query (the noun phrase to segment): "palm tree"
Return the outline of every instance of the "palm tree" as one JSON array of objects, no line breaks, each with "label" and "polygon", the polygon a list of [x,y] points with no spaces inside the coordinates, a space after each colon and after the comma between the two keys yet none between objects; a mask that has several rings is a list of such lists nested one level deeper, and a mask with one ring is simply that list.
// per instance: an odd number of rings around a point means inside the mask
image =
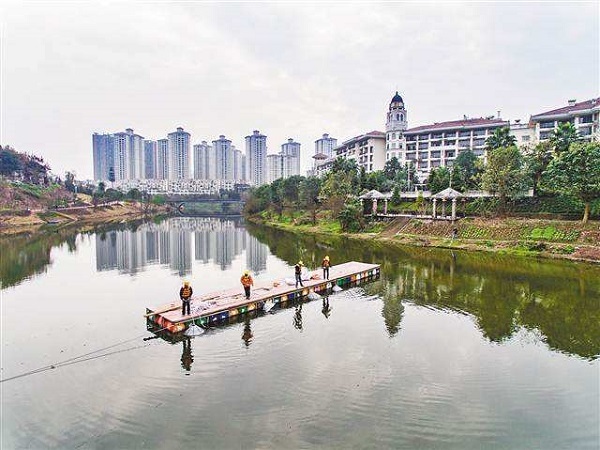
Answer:
[{"label": "palm tree", "polygon": [[510,135],[510,131],[508,127],[504,127],[495,129],[493,134],[487,138],[486,142],[486,146],[487,150],[491,150],[504,147],[509,147],[516,144],[516,140],[515,136]]},{"label": "palm tree", "polygon": [[559,124],[558,128],[554,130],[550,138],[550,142],[555,153],[558,155],[569,149],[570,145],[581,140],[579,133],[573,123],[569,122],[564,122]]}]

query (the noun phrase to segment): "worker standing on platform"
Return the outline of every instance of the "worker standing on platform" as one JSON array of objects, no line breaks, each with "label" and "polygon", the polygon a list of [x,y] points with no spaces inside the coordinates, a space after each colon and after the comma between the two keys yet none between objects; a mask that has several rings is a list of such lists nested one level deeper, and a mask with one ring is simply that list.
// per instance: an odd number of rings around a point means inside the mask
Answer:
[{"label": "worker standing on platform", "polygon": [[300,261],[295,265],[295,287],[297,288],[299,283],[303,288],[303,286],[301,274],[303,263],[304,262]]},{"label": "worker standing on platform", "polygon": [[327,280],[329,279],[330,257],[329,259],[329,256],[325,256],[322,262],[323,274],[323,278]]},{"label": "worker standing on platform", "polygon": [[251,286],[253,286],[253,279],[250,274],[250,273],[247,269],[243,274],[240,280],[244,288],[245,294],[246,299],[249,300],[250,298],[250,294]]},{"label": "worker standing on platform", "polygon": [[182,301],[182,315],[191,314],[190,309],[190,300],[193,293],[192,287],[190,286],[190,282],[186,280],[180,290],[179,294]]}]

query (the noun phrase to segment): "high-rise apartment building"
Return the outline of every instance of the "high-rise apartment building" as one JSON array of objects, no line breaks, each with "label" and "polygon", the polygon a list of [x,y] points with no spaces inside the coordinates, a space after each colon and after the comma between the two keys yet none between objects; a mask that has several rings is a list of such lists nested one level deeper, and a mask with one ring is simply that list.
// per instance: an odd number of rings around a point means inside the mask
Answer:
[{"label": "high-rise apartment building", "polygon": [[157,179],[157,142],[150,140],[144,140],[144,169],[143,178],[150,179]]},{"label": "high-rise apartment building", "polygon": [[215,178],[215,165],[213,148],[205,141],[202,141],[201,144],[196,144],[193,148],[194,170],[194,178],[207,180]]},{"label": "high-rise apartment building", "polygon": [[224,135],[220,135],[218,139],[212,142],[213,152],[215,156],[215,178],[219,180],[234,180],[234,152],[231,145],[231,140],[226,139]]},{"label": "high-rise apartment building", "polygon": [[245,137],[246,147],[246,162],[247,164],[246,179],[251,185],[258,186],[266,183],[266,159],[267,151],[266,140],[267,136],[260,134],[259,130],[254,130],[253,134]]},{"label": "high-rise apartment building", "polygon": [[266,156],[267,162],[267,175],[266,182],[271,183],[276,180],[283,177],[283,159],[281,154],[271,154]]},{"label": "high-rise apartment building", "polygon": [[159,139],[157,142],[157,179],[169,179],[169,152],[168,139]]},{"label": "high-rise apartment building", "polygon": [[236,148],[232,145],[233,154],[234,158],[234,181],[241,182],[245,180],[243,160],[243,155],[242,151]]},{"label": "high-rise apartment building", "polygon": [[114,139],[112,134],[101,134],[95,133],[92,135],[93,151],[93,161],[94,179],[100,181],[107,181],[109,178],[109,171],[112,166],[114,171]]},{"label": "high-rise apartment building", "polygon": [[295,141],[290,137],[287,142],[281,145],[281,154],[283,158],[283,163],[282,176],[285,178],[289,177],[293,175],[300,175],[300,150],[301,144]]},{"label": "high-rise apartment building", "polygon": [[134,133],[133,129],[129,128],[124,132],[114,133],[114,167],[115,179],[117,181],[143,178],[144,162],[144,154],[143,137]]},{"label": "high-rise apartment building", "polygon": [[176,131],[168,134],[169,169],[169,179],[190,179],[190,133],[184,131],[183,127],[178,127]]},{"label": "high-rise apartment building", "polygon": [[337,139],[329,136],[330,134],[324,133],[320,139],[315,140],[315,155],[322,154],[329,158],[333,156],[333,149],[337,147]]}]

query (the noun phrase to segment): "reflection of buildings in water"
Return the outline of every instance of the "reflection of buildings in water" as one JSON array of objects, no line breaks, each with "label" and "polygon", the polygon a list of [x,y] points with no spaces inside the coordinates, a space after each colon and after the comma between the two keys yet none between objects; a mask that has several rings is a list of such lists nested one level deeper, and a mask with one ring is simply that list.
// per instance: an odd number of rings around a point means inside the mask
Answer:
[{"label": "reflection of buildings in water", "polygon": [[[246,230],[240,227],[237,221],[212,218],[174,218],[159,224],[143,224],[136,231],[124,230],[116,230],[96,235],[96,271],[118,270],[124,273],[135,274],[150,264],[158,264],[167,265],[181,276],[191,273],[192,263],[192,245],[195,259],[207,263],[211,260],[220,266],[223,270],[230,267],[234,259],[246,249]],[[266,245],[265,250],[263,269],[266,265]],[[192,244],[192,232],[194,243]]]},{"label": "reflection of buildings in water", "polygon": [[266,263],[267,259],[268,249],[267,245],[262,243],[254,236],[248,235],[248,238],[246,254],[246,262],[248,269],[257,274],[261,272],[266,270]]},{"label": "reflection of buildings in water", "polygon": [[174,230],[170,230],[169,237],[170,235],[170,268],[181,276],[191,273],[191,232],[186,230],[176,229]]}]

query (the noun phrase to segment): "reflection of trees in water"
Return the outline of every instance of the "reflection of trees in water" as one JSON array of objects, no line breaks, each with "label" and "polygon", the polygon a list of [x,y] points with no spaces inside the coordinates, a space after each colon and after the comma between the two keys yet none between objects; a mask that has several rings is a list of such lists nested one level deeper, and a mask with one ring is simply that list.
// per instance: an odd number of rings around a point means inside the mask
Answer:
[{"label": "reflection of trees in water", "polygon": [[68,227],[37,232],[31,235],[0,238],[0,279],[4,288],[19,284],[22,280],[36,274],[43,273],[52,262],[50,256],[52,249],[66,243],[68,251],[72,253],[77,251],[77,235],[82,234],[92,234],[96,232],[106,235],[106,231],[127,229],[133,225],[127,224],[101,225],[92,230],[81,233],[77,228]]},{"label": "reflection of trees in water", "polygon": [[363,285],[367,293],[381,295],[384,303],[382,314],[388,334],[393,337],[399,331],[403,313],[402,299],[407,299],[419,305],[466,312],[474,317],[483,335],[492,342],[501,342],[511,337],[518,328],[540,330],[549,348],[589,358],[597,358],[600,353],[600,268],[592,265],[509,256],[497,254],[473,253],[414,247],[395,247],[376,241],[351,240],[336,236],[306,236],[262,227],[248,226],[249,232],[269,246],[272,253],[291,264],[297,261],[297,249],[303,247],[305,264],[313,268],[318,267],[325,252],[330,255],[335,264],[356,260],[381,264],[382,280]]}]

